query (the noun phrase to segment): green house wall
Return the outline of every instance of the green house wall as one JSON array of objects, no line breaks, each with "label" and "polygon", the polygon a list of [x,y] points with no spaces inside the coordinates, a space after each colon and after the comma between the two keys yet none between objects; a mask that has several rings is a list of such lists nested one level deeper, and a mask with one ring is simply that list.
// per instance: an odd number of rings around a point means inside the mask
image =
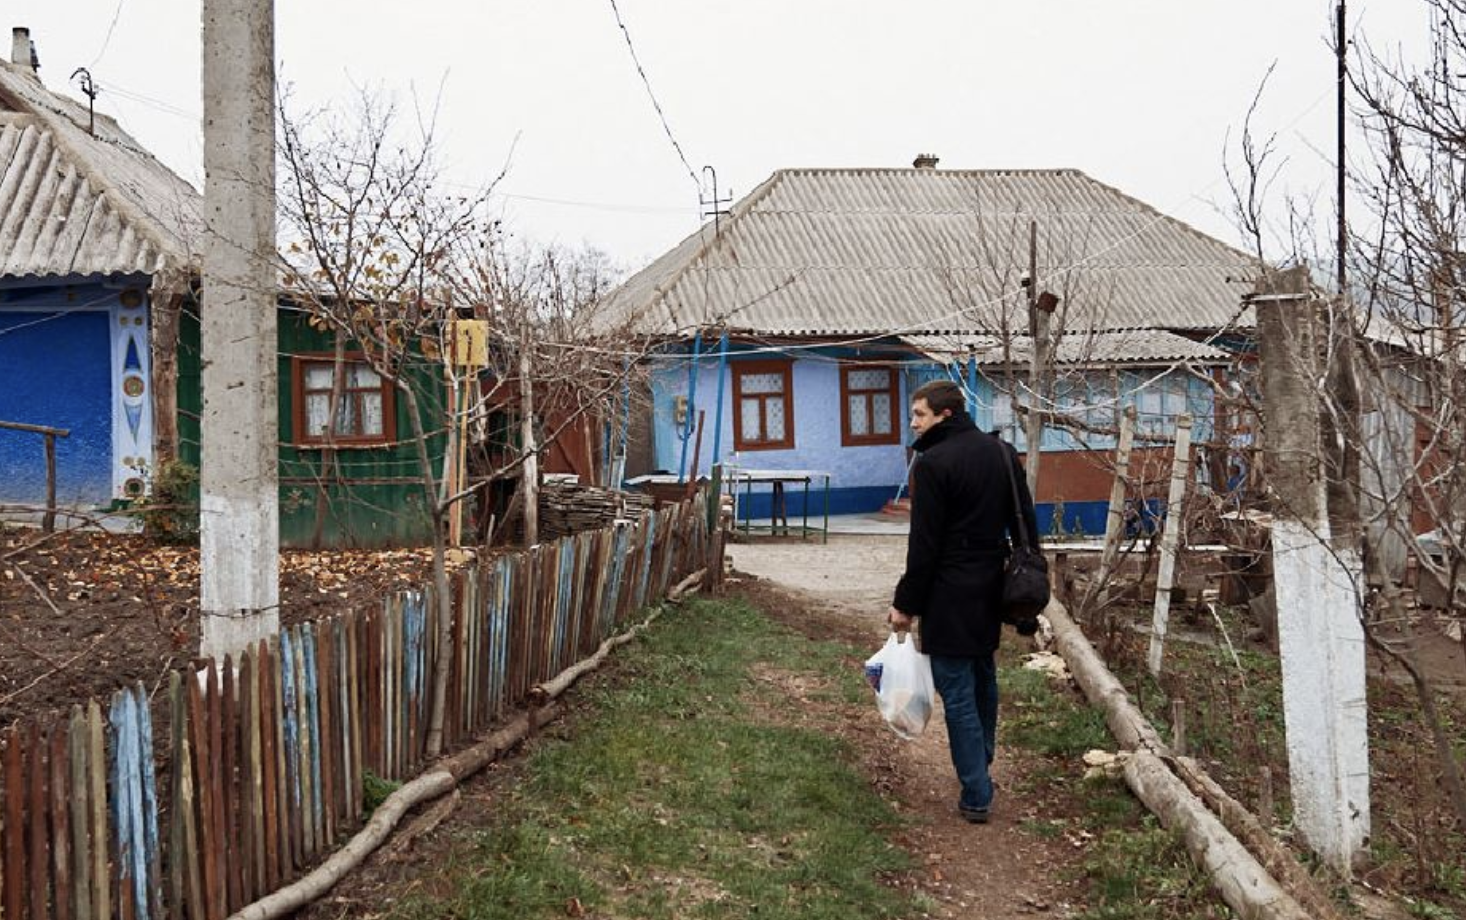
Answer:
[{"label": "green house wall", "polygon": [[[322,449],[291,447],[294,394],[291,384],[291,356],[332,351],[332,333],[313,329],[300,311],[282,306],[278,314],[280,528],[282,545],[289,547],[374,548],[423,545],[431,539],[431,521],[423,485],[417,447],[412,443],[408,401],[398,393],[394,412],[398,443],[383,447],[337,447],[335,471],[326,477]],[[189,308],[181,318],[178,357],[178,425],[181,459],[198,467],[200,460],[201,376],[199,319],[195,308]],[[418,357],[407,372],[418,398],[424,431],[430,432],[427,445],[435,480],[441,475],[445,444],[446,393],[440,364]]]}]

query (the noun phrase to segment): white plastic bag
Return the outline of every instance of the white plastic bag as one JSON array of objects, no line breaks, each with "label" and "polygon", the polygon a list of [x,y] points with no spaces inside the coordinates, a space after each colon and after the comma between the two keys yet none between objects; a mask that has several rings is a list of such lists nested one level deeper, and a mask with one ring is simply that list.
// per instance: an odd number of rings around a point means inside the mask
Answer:
[{"label": "white plastic bag", "polygon": [[929,721],[933,708],[934,690],[929,657],[918,650],[910,634],[892,632],[883,647],[864,663],[866,675],[876,692],[878,708],[889,725],[900,737],[910,740],[921,734]]}]

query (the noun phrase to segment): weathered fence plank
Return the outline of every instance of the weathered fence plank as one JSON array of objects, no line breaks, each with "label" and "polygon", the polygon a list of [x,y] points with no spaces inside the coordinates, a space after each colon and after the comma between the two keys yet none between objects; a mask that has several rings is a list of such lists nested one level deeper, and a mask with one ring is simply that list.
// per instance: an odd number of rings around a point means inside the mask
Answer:
[{"label": "weathered fence plank", "polygon": [[4,862],[3,879],[5,884],[3,905],[5,917],[22,917],[26,908],[26,893],[27,885],[24,811],[24,736],[23,723],[17,722],[10,729],[5,749],[4,765],[5,787],[9,792],[4,803]]},{"label": "weathered fence plank", "polygon": [[47,920],[49,901],[49,861],[50,842],[47,832],[47,814],[46,774],[44,764],[45,747],[40,725],[32,723],[26,735],[26,766],[27,778],[24,794],[27,800],[29,840],[29,852],[27,858],[29,869],[29,891],[30,917],[34,920]]},{"label": "weathered fence plank", "polygon": [[[97,699],[48,724],[19,723],[5,734],[0,769],[6,795],[0,805],[0,915],[6,920],[139,920],[223,917],[278,889],[361,819],[363,778],[368,769],[387,779],[406,779],[424,764],[432,688],[440,667],[449,669],[444,738],[451,745],[473,736],[526,699],[531,688],[580,661],[683,570],[699,564],[711,541],[690,523],[686,507],[676,506],[595,532],[574,534],[524,552],[482,559],[476,569],[452,575],[445,637],[434,590],[408,590],[386,599],[381,607],[291,627],[237,656],[170,673],[166,699],[172,735],[155,746],[149,700],[141,684],[113,694],[106,718]],[[170,768],[161,808],[154,766],[164,755]],[[159,845],[158,815],[168,816],[167,847]]]},{"label": "weathered fence plank", "polygon": [[49,779],[53,883],[53,916],[58,920],[71,920],[73,914],[71,902],[71,863],[68,792],[67,722],[58,719],[51,727],[48,760],[50,775]]},{"label": "weathered fence plank", "polygon": [[69,790],[71,847],[73,871],[71,879],[73,912],[77,920],[92,920],[94,915],[91,892],[91,840],[88,828],[88,817],[90,813],[87,750],[87,727],[86,718],[80,705],[73,705],[68,726]]}]

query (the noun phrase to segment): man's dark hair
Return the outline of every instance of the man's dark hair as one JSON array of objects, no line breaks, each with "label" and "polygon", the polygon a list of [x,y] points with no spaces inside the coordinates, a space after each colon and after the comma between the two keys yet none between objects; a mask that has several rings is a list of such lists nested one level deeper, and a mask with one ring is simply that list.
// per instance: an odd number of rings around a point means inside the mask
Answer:
[{"label": "man's dark hair", "polygon": [[924,399],[934,414],[939,414],[945,410],[949,410],[955,415],[965,408],[966,399],[962,389],[955,383],[949,380],[933,380],[924,384],[912,393],[911,399],[913,403],[919,399]]}]

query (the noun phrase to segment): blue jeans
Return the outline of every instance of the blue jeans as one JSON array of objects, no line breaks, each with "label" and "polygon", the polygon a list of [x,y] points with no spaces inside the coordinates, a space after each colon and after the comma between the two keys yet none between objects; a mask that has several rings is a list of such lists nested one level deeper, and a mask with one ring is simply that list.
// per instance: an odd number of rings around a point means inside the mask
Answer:
[{"label": "blue jeans", "polygon": [[945,657],[931,654],[930,661],[935,688],[942,698],[952,760],[962,788],[959,805],[964,808],[985,808],[991,805],[994,794],[988,768],[994,758],[998,708],[998,686],[994,655],[990,652],[976,657]]}]

